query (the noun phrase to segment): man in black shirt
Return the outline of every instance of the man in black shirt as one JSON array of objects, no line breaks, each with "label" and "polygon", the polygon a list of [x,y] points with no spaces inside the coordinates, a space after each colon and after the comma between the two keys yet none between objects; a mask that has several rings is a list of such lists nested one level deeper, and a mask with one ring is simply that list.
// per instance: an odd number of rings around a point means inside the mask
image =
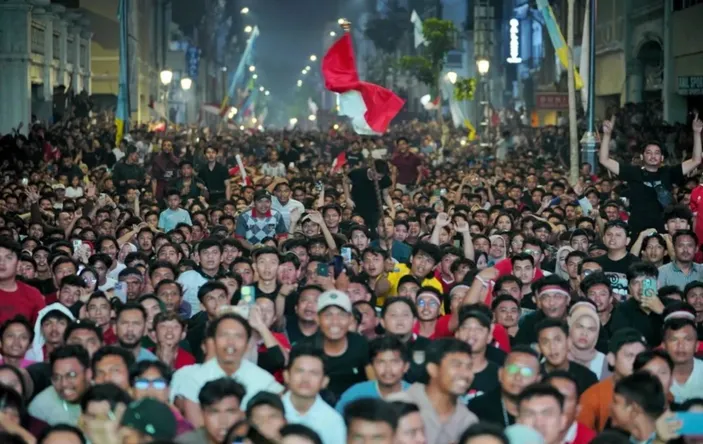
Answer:
[{"label": "man in black shirt", "polygon": [[634,328],[644,336],[650,346],[655,347],[661,343],[662,337],[663,314],[665,306],[664,302],[656,295],[643,296],[644,280],[653,280],[655,289],[658,277],[658,269],[652,263],[642,262],[632,265],[627,273],[629,296],[627,300],[619,305],[614,309],[610,323],[610,331],[615,332],[626,327]]},{"label": "man in black shirt", "polygon": [[628,285],[627,272],[631,265],[639,261],[639,258],[629,253],[628,248],[630,241],[628,224],[619,220],[609,222],[605,225],[604,232],[604,241],[607,248],[607,254],[596,258],[596,262],[601,266],[606,276],[610,279],[612,290],[619,301],[624,301],[627,296]]},{"label": "man in black shirt", "polygon": [[596,384],[598,380],[595,374],[589,369],[580,364],[568,360],[569,343],[567,323],[554,319],[545,319],[539,323],[536,327],[538,339],[538,349],[545,359],[541,369],[543,376],[558,370],[569,372],[576,380],[579,394],[583,393],[590,386]]},{"label": "man in black shirt", "polygon": [[222,201],[230,199],[230,178],[229,173],[226,167],[217,161],[217,150],[213,147],[207,147],[205,151],[205,155],[207,163],[200,168],[198,172],[198,176],[205,184],[209,192],[209,201],[210,205],[216,205]]},{"label": "man in black shirt", "polygon": [[405,374],[404,381],[411,383],[418,382],[427,382],[428,376],[425,370],[425,365],[426,349],[430,342],[427,338],[414,334],[412,329],[418,319],[416,306],[409,297],[389,297],[385,302],[381,312],[381,324],[387,334],[396,336],[407,346],[411,359],[409,370]]},{"label": "man in black shirt", "polygon": [[492,340],[492,331],[491,318],[485,314],[478,304],[461,306],[459,313],[459,322],[455,337],[471,345],[471,361],[474,378],[471,386],[465,398],[464,402],[486,393],[491,392],[499,388],[498,374],[499,366],[486,357],[486,352]]},{"label": "man in black shirt", "polygon": [[[319,297],[323,290],[322,288],[316,285],[307,285],[300,290],[295,301],[294,308],[294,314],[286,317],[286,335],[292,347],[296,343],[312,336],[318,331],[317,318],[317,306]],[[291,294],[291,298],[295,297]]]},{"label": "man in black shirt", "polygon": [[538,310],[527,315],[522,319],[519,330],[515,337],[515,343],[519,344],[530,345],[537,343],[537,334],[536,327],[539,322],[548,318],[564,321],[567,317],[568,307],[570,301],[569,286],[568,282],[556,275],[550,275],[542,278],[532,284],[533,293],[536,295],[536,303]]},{"label": "man in black shirt", "polygon": [[500,388],[477,397],[470,401],[468,406],[470,410],[478,416],[479,420],[492,423],[498,426],[502,429],[515,423],[515,419],[518,413],[517,398],[524,388],[540,380],[540,366],[537,353],[532,348],[521,346],[515,346],[507,357],[505,363],[498,373]]},{"label": "man in black shirt", "polygon": [[673,203],[672,188],[683,180],[683,178],[700,165],[702,158],[701,132],[703,125],[696,112],[692,125],[693,133],[693,147],[692,158],[687,160],[680,164],[661,167],[665,156],[659,143],[647,142],[642,148],[642,156],[643,166],[639,167],[620,163],[609,156],[609,146],[613,129],[615,125],[615,118],[603,122],[603,136],[599,151],[599,161],[608,170],[628,183],[632,197],[630,202],[631,212],[632,235],[635,239],[643,229],[654,228],[661,232],[664,230],[663,210]]},{"label": "man in black shirt", "polygon": [[[387,163],[381,160],[376,159],[374,162],[375,172],[370,168],[361,168],[353,170],[348,174],[349,181],[344,180],[343,183],[344,192],[348,208],[356,209],[356,212],[364,218],[366,226],[371,227],[377,227],[380,220],[379,204],[374,183],[374,180],[378,181],[378,185],[382,195],[383,203],[389,207],[394,206],[388,193],[388,189],[391,185],[391,180],[389,176],[389,168]],[[351,182],[351,192],[349,186],[349,182]]]}]

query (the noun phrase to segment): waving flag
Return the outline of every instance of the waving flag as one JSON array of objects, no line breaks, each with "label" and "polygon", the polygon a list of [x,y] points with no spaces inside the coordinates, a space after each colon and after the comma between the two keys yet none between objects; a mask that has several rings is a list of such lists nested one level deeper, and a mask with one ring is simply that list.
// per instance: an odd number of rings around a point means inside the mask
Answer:
[{"label": "waving flag", "polygon": [[414,32],[414,41],[415,49],[422,45],[428,45],[429,42],[425,39],[423,29],[423,25],[422,21],[420,17],[414,9],[411,15],[411,23],[413,24]]},{"label": "waving flag", "polygon": [[330,174],[335,174],[342,170],[343,168],[347,163],[346,152],[342,151],[334,160],[332,164]]},{"label": "waving flag", "polygon": [[343,36],[330,47],[322,62],[322,72],[326,88],[331,91],[340,94],[339,113],[351,118],[352,125],[356,133],[366,135],[380,135],[385,133],[390,123],[404,105],[404,101],[391,91],[380,86],[360,80],[356,66],[355,58],[350,34],[346,31]]},{"label": "waving flag", "polygon": [[224,98],[221,106],[221,110],[224,116],[224,111],[227,107],[230,99],[235,96],[237,84],[243,80],[245,73],[245,69],[251,60],[255,42],[260,33],[258,26],[255,26],[250,37],[247,42],[245,50],[241,58],[237,68],[232,78],[230,86],[227,94]]},{"label": "waving flag", "polygon": [[[568,51],[570,50],[566,43],[562,33],[558,25],[552,9],[547,0],[537,0],[537,6],[543,17],[549,36],[556,51],[556,55],[564,68],[568,69]],[[574,79],[576,90],[582,89],[584,85],[583,80],[578,71],[573,67],[574,71]]]},{"label": "waving flag", "polygon": [[119,76],[117,106],[115,118],[116,130],[116,146],[119,146],[124,136],[128,131],[129,121],[130,105],[129,101],[130,97],[129,84],[129,56],[128,51],[129,47],[128,43],[129,33],[129,0],[120,0],[119,5],[118,14],[120,30],[119,63]]}]

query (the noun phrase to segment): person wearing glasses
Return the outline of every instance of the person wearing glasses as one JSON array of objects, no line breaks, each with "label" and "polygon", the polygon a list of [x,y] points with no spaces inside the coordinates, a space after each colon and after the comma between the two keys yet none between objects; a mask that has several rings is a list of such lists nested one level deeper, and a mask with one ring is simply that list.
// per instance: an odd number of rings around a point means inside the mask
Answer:
[{"label": "person wearing glasses", "polygon": [[489,422],[498,425],[503,429],[515,423],[518,412],[517,400],[519,395],[525,387],[541,379],[539,358],[537,352],[529,347],[519,345],[512,348],[511,352],[507,355],[504,365],[498,371],[499,388],[472,399],[468,405],[469,409],[476,414],[481,422]]}]

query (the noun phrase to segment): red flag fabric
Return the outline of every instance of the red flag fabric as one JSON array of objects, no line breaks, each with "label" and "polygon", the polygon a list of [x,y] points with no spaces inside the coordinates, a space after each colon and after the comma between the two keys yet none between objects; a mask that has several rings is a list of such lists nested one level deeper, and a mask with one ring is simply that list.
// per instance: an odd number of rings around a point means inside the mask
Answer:
[{"label": "red flag fabric", "polygon": [[347,163],[346,152],[342,151],[335,159],[332,164],[331,173],[331,174],[335,174],[341,170]]},{"label": "red flag fabric", "polygon": [[340,114],[351,117],[353,126],[356,132],[362,134],[384,134],[393,118],[397,115],[404,105],[404,100],[399,97],[389,90],[380,86],[360,80],[356,66],[355,57],[350,34],[346,33],[339,40],[332,45],[322,60],[322,73],[327,89],[340,94]]}]

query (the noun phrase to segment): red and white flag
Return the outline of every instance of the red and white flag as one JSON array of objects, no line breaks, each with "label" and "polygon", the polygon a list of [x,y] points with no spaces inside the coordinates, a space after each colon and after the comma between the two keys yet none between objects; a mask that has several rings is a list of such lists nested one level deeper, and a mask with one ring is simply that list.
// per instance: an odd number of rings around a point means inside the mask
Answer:
[{"label": "red and white flag", "polygon": [[326,88],[331,91],[340,94],[339,109],[340,115],[345,115],[351,118],[352,124],[356,133],[366,135],[380,135],[385,133],[390,123],[402,108],[405,102],[391,91],[380,86],[359,80],[350,33],[346,33],[330,47],[322,62],[322,72]]},{"label": "red and white flag", "polygon": [[332,164],[332,167],[330,173],[332,176],[342,170],[347,163],[346,152],[342,151],[334,160]]},{"label": "red and white flag", "polygon": [[229,169],[229,175],[233,177],[237,175],[241,175],[242,179],[241,185],[249,185],[249,186],[253,185],[252,179],[248,177],[243,161],[238,153],[236,156],[237,166],[233,167],[234,168]]}]

